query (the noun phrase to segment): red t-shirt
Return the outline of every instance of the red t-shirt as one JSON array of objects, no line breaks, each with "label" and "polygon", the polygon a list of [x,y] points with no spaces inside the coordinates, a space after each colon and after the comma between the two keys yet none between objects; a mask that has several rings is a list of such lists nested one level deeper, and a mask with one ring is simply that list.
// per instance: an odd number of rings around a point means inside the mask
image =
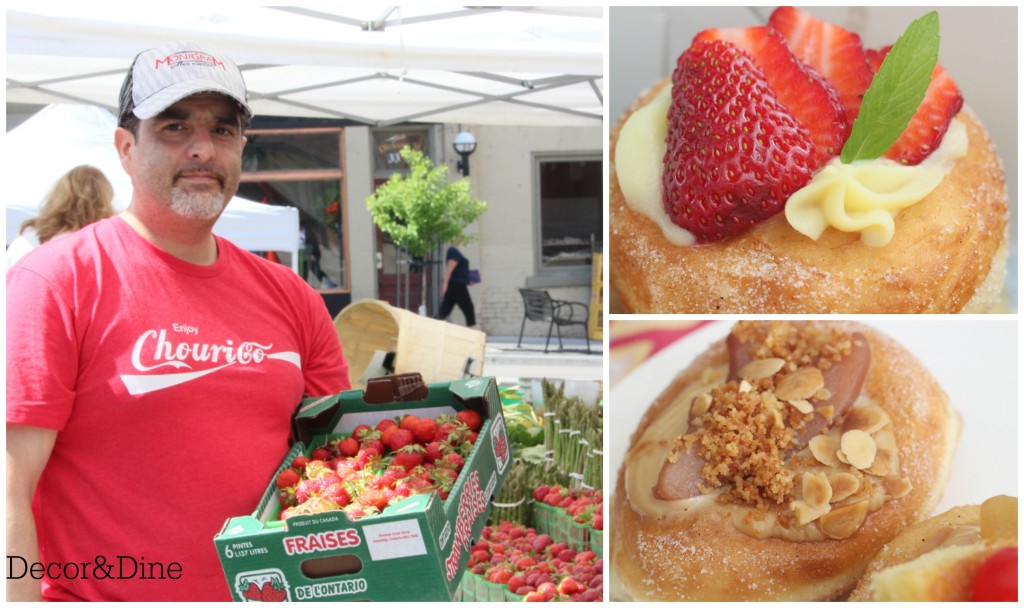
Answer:
[{"label": "red t-shirt", "polygon": [[[59,430],[54,448],[41,478],[34,503],[42,563],[56,576],[43,582],[46,599],[125,600],[230,600],[229,592],[212,539],[229,517],[251,512],[287,450],[290,416],[304,395],[328,395],[350,388],[347,365],[334,327],[322,299],[289,269],[251,254],[218,237],[218,260],[211,266],[186,263],[149,244],[121,218],[114,217],[38,248],[7,274],[7,422]],[[180,564],[180,576],[172,580],[173,564]]]}]

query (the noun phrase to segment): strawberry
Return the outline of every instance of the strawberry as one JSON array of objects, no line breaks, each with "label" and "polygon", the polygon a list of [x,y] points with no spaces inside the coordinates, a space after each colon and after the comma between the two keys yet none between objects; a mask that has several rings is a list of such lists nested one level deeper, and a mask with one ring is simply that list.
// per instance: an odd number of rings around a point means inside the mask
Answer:
[{"label": "strawberry", "polygon": [[268,581],[263,584],[261,591],[261,601],[268,602],[283,602],[286,598],[286,594],[284,590],[275,587]]},{"label": "strawberry", "polygon": [[424,464],[425,452],[423,447],[415,443],[411,443],[401,448],[394,453],[393,461],[393,465],[403,467],[407,472],[418,466]]},{"label": "strawberry", "polygon": [[397,426],[397,422],[393,419],[383,419],[375,426],[375,430],[382,432],[388,428]]},{"label": "strawberry", "polygon": [[276,484],[279,489],[285,489],[297,485],[301,480],[300,475],[294,470],[290,468],[281,471],[276,479]]},{"label": "strawberry", "polygon": [[354,437],[346,437],[338,443],[338,448],[340,456],[347,458],[355,456],[359,450],[359,443]]},{"label": "strawberry", "polygon": [[815,147],[813,154],[815,160],[812,171],[839,154],[850,132],[846,109],[842,105],[835,89],[822,76],[799,61],[776,30],[766,26],[756,27],[706,30],[697,35],[696,40],[725,40],[731,42],[750,54],[756,65],[760,68],[779,101],[798,122],[808,130]]},{"label": "strawberry", "polygon": [[691,232],[700,243],[714,242],[738,233],[780,211],[791,194],[807,183],[816,167],[815,148],[807,128],[787,111],[750,55],[730,42],[697,40],[679,59],[674,73],[663,176],[663,199],[666,211],[673,222]]},{"label": "strawberry", "polygon": [[365,438],[363,437],[372,431],[372,430],[368,425],[362,424],[354,428],[351,435],[361,442]]},{"label": "strawberry", "polygon": [[367,508],[374,508],[381,511],[388,506],[388,500],[385,494],[381,490],[367,489],[360,494],[359,499],[360,504]]},{"label": "strawberry", "polygon": [[404,429],[399,429],[390,434],[390,438],[391,442],[387,446],[393,451],[397,451],[414,442],[414,436],[412,431]]},{"label": "strawberry", "polygon": [[458,430],[459,424],[449,421],[441,424],[438,428],[438,430],[434,440],[441,442],[446,442],[450,440],[450,435]]},{"label": "strawberry", "polygon": [[391,440],[392,435],[401,429],[396,423],[381,430],[381,435],[380,439],[385,446],[390,446]]},{"label": "strawberry", "polygon": [[462,456],[456,453],[450,453],[445,455],[441,462],[441,466],[449,467],[457,471],[460,471],[464,465],[464,460]]},{"label": "strawberry", "polygon": [[421,418],[411,414],[402,417],[399,423],[399,427],[410,432],[413,432],[416,425]]},{"label": "strawberry", "polygon": [[326,462],[328,461],[333,457],[329,450],[325,447],[318,447],[311,452],[310,459],[315,460]]},{"label": "strawberry", "polygon": [[334,502],[340,507],[345,507],[350,503],[351,497],[348,491],[339,483],[334,483],[323,488],[320,492],[321,497]]},{"label": "strawberry", "polygon": [[848,127],[851,127],[859,112],[861,102],[874,74],[868,62],[866,54],[859,36],[839,26],[816,19],[808,13],[792,7],[780,7],[772,13],[768,25],[779,32],[798,59],[824,76],[835,89],[846,111]]},{"label": "strawberry", "polygon": [[301,473],[305,470],[306,465],[309,463],[309,459],[302,455],[296,457],[291,461],[290,466],[298,472]]},{"label": "strawberry", "polygon": [[262,595],[261,588],[254,582],[250,582],[248,588],[240,594],[245,598],[252,601],[262,601]]},{"label": "strawberry", "polygon": [[[924,97],[915,114],[902,134],[883,156],[906,165],[917,165],[940,145],[951,121],[962,108],[963,98],[955,82],[941,65],[937,63],[931,75],[931,80]],[[868,51],[869,60],[876,71],[892,47],[887,47],[878,51]]]},{"label": "strawberry", "polygon": [[433,419],[427,418],[422,418],[413,425],[413,434],[416,441],[422,444],[430,443],[435,437],[438,430],[438,425]]},{"label": "strawberry", "polygon": [[425,446],[425,463],[431,463],[442,458],[446,450],[446,446],[444,443],[437,441],[432,441]]},{"label": "strawberry", "polygon": [[481,415],[476,411],[468,409],[465,409],[458,412],[456,415],[457,420],[469,427],[471,431],[478,432],[482,427],[483,421]]}]

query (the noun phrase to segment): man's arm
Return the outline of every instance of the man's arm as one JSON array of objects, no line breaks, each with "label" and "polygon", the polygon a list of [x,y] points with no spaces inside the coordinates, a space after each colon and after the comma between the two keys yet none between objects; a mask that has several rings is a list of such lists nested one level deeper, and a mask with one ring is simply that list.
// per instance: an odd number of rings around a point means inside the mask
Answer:
[{"label": "man's arm", "polygon": [[[37,484],[54,446],[58,431],[41,428],[8,423],[6,433],[6,448],[7,452],[6,471],[7,496],[6,509],[7,556],[21,556],[29,565],[39,561],[38,541],[35,522],[31,507]],[[28,575],[18,579],[7,579],[6,601],[41,601],[41,590],[39,582]]]}]

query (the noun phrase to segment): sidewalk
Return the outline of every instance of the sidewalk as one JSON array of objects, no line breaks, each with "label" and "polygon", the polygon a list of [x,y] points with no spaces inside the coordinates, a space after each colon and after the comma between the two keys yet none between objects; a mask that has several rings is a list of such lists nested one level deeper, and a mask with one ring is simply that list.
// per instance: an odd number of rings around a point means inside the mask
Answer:
[{"label": "sidewalk", "polygon": [[557,337],[552,337],[548,353],[544,352],[545,337],[523,337],[521,347],[517,347],[518,336],[492,336],[487,337],[483,371],[484,375],[507,379],[524,378],[541,378],[587,380],[602,380],[604,367],[604,347],[601,341],[590,340],[591,354],[587,354],[585,341],[581,338],[563,338],[564,351],[559,351]]}]

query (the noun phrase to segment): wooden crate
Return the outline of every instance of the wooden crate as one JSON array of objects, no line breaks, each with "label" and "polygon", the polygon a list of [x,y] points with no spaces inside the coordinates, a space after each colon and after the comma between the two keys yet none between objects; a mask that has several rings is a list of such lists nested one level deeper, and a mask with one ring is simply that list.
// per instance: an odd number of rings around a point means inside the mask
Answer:
[{"label": "wooden crate", "polygon": [[394,353],[394,374],[419,372],[427,383],[450,381],[465,377],[467,370],[472,375],[482,375],[486,336],[483,332],[422,316],[406,310],[393,307],[384,301],[368,299],[354,302],[340,311],[334,322],[345,355],[350,365],[350,377],[354,388],[364,388],[362,377],[378,353]]}]

